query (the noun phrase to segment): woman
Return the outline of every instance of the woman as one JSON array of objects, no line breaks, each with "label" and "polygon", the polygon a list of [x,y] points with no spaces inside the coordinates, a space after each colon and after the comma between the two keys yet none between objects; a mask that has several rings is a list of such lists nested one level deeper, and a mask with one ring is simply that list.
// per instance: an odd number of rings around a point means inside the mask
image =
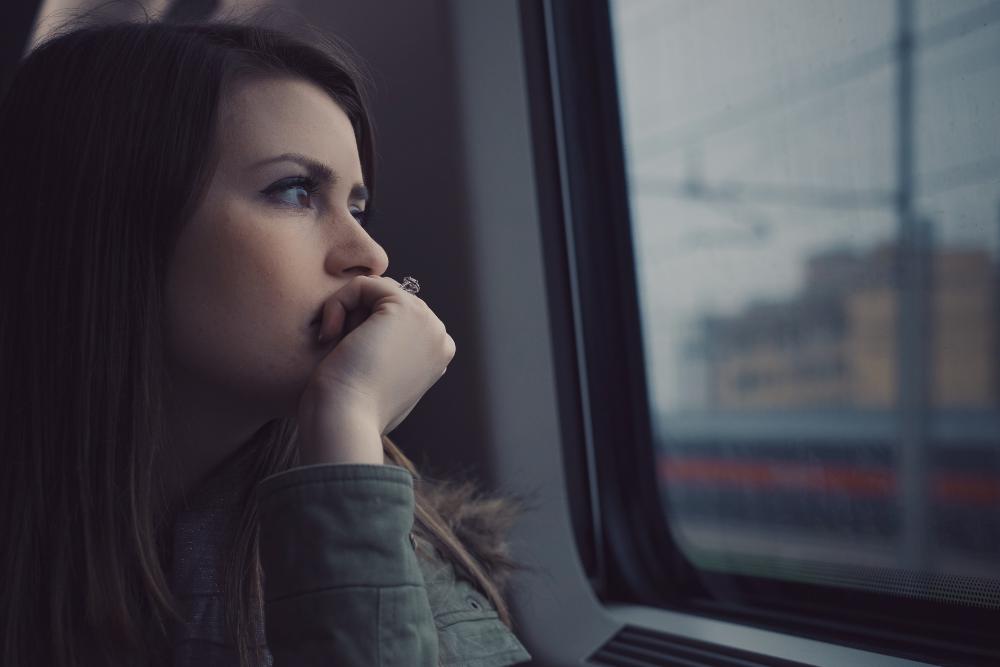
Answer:
[{"label": "woman", "polygon": [[178,665],[508,665],[531,658],[514,636],[502,589],[513,568],[502,537],[516,514],[513,500],[480,498],[470,484],[430,484],[387,436],[445,371],[456,349],[443,324],[410,287],[384,275],[389,259],[365,229],[375,197],[373,134],[358,73],[340,46],[311,46],[280,32],[233,22],[186,26],[148,22],[79,27],[47,40],[26,56],[0,106],[3,171],[0,178],[0,279],[3,313],[0,323],[0,427],[7,465],[0,467],[3,596],[0,605],[3,665],[173,664]]}]

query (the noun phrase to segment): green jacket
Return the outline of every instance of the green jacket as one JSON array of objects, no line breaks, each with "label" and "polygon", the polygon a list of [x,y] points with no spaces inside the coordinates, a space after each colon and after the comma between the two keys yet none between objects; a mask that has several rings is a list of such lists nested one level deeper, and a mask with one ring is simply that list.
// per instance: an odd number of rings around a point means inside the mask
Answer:
[{"label": "green jacket", "polygon": [[[266,639],[275,667],[331,666],[336,667],[429,667],[433,666],[498,667],[526,662],[532,658],[501,620],[487,598],[463,578],[456,578],[452,565],[438,558],[418,557],[411,533],[414,517],[413,476],[405,469],[394,465],[323,464],[296,468],[266,478],[256,486],[260,529],[260,555],[264,572]],[[434,553],[433,548],[421,549],[421,553]]]}]

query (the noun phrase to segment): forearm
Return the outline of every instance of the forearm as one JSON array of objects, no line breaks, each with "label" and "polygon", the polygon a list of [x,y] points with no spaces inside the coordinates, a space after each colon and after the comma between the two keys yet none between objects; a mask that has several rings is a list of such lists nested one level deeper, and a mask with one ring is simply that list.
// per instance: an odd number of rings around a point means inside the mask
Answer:
[{"label": "forearm", "polygon": [[291,470],[262,480],[257,489],[260,521],[260,551],[265,580],[265,628],[275,667],[297,667],[305,665],[336,665],[340,667],[415,667],[438,664],[437,632],[420,568],[409,539],[414,509],[413,480],[408,470],[392,465],[368,464],[321,464]]}]

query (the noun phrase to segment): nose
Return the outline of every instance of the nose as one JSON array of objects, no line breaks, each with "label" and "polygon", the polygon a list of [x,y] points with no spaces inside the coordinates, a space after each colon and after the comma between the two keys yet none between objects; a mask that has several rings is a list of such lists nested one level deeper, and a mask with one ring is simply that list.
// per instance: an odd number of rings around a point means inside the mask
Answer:
[{"label": "nose", "polygon": [[389,262],[388,253],[365,230],[354,222],[352,230],[334,239],[326,255],[325,267],[326,271],[334,275],[344,273],[381,276],[386,272]]}]

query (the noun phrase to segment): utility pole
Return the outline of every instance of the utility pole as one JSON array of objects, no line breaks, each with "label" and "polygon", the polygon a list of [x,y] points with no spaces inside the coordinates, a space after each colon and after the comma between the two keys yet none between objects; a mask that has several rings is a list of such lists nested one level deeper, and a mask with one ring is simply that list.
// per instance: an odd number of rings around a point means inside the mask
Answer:
[{"label": "utility pole", "polygon": [[913,58],[913,0],[897,0],[896,160],[897,186],[895,201],[898,230],[897,274],[896,363],[897,412],[899,423],[897,447],[898,494],[901,514],[901,566],[912,571],[927,571],[929,564],[929,502],[927,429],[929,401],[929,374],[932,348],[928,343],[932,323],[930,315],[931,284],[930,275],[932,251],[928,222],[914,212],[915,154],[913,106],[914,95]]},{"label": "utility pole", "polygon": [[1000,406],[1000,352],[998,352],[998,343],[1000,343],[1000,198],[997,202],[997,239],[992,258],[993,264],[993,285],[992,340],[991,348],[993,356],[992,362],[993,366],[993,390],[994,402],[991,407],[995,410]]}]

